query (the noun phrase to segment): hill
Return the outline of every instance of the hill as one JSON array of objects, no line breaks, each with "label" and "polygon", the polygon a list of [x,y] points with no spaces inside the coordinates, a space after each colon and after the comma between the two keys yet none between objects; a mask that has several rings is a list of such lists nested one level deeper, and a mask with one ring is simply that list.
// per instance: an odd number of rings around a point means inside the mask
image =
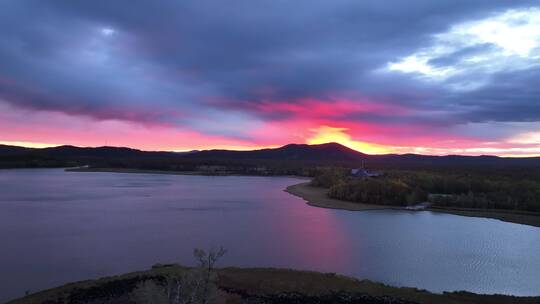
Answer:
[{"label": "hill", "polygon": [[208,159],[226,159],[235,160],[239,159],[252,160],[269,160],[292,161],[319,161],[323,162],[348,161],[358,161],[364,159],[367,155],[337,143],[328,143],[319,145],[297,144],[289,144],[278,148],[247,151],[219,150],[211,150],[201,151],[188,155],[189,158]]},{"label": "hill", "polygon": [[121,165],[118,161],[130,163],[137,165],[149,160],[154,161],[164,161],[176,158],[179,154],[171,152],[151,152],[121,147],[79,147],[66,145],[62,146],[46,148],[28,148],[13,146],[0,146],[0,168],[37,168],[60,167],[72,167],[85,165],[100,166],[106,164],[114,166]]},{"label": "hill", "polygon": [[10,155],[22,153],[27,152],[32,150],[34,149],[16,146],[4,145],[0,145],[0,156],[5,155]]},{"label": "hill", "polygon": [[96,147],[79,147],[67,145],[63,146],[47,148],[32,151],[33,153],[56,157],[78,157],[101,158],[137,158],[160,157],[172,157],[176,155],[171,152],[152,152],[123,147],[112,147],[108,146]]}]

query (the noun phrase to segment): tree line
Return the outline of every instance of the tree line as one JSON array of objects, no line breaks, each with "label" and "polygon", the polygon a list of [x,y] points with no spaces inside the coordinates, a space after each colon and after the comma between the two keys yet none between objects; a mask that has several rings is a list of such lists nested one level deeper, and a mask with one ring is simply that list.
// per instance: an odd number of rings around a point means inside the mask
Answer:
[{"label": "tree line", "polygon": [[435,206],[489,209],[502,209],[532,211],[540,211],[540,183],[535,174],[527,173],[520,173],[520,168],[512,169],[487,171],[485,170],[477,171],[473,169],[456,171],[433,171],[391,170],[386,172],[383,176],[374,178],[351,178],[345,168],[329,167],[317,172],[312,181],[313,186],[328,188],[328,196],[333,198],[362,203],[402,206],[406,206],[428,201]]}]

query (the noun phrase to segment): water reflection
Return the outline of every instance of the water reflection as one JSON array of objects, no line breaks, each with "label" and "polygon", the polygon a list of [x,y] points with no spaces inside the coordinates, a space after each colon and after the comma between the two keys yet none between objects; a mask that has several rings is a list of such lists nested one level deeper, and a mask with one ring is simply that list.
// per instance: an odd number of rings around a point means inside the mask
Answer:
[{"label": "water reflection", "polygon": [[536,256],[540,249],[540,228],[506,223],[494,220],[462,217],[427,212],[413,213],[393,211],[351,212],[310,207],[301,200],[282,191],[288,185],[299,181],[289,178],[185,176],[139,174],[67,173],[60,170],[0,170],[0,240],[3,244],[0,259],[0,302],[23,294],[25,290],[37,290],[72,281],[144,269],[157,262],[171,262],[192,263],[191,250],[196,247],[224,246],[230,250],[223,260],[223,265],[294,268],[343,273],[401,286],[413,286],[439,292],[445,290],[466,290],[483,293],[504,293],[520,295],[540,295],[540,259]]}]

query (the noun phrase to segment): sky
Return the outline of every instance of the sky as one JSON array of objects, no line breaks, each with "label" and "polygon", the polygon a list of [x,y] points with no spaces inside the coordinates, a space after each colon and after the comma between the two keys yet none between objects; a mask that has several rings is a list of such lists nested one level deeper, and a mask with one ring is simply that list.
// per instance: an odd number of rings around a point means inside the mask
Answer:
[{"label": "sky", "polygon": [[369,1],[347,0],[320,1],[306,0],[232,0],[228,1],[186,0],[136,1],[6,0],[0,3],[0,144],[42,147],[68,144],[80,146],[124,146],[146,150],[184,151],[198,149],[254,149],[300,143],[338,142],[366,153],[399,153],[522,156],[540,155],[540,5],[539,1],[465,0],[387,0]]}]

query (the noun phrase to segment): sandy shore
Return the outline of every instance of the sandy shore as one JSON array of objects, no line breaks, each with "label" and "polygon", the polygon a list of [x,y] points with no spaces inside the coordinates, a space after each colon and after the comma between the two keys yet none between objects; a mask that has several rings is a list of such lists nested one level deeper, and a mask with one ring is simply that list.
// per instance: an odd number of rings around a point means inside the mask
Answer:
[{"label": "sandy shore", "polygon": [[[405,208],[401,207],[374,205],[365,204],[343,201],[327,197],[326,193],[328,189],[309,186],[309,182],[305,182],[287,187],[285,191],[296,196],[303,198],[309,205],[318,207],[334,209],[340,209],[354,211],[361,211],[386,209],[405,210]],[[497,219],[502,221],[533,226],[540,227],[540,213],[506,210],[481,210],[457,208],[432,207],[427,209],[428,211],[445,213],[463,216],[477,217]]]},{"label": "sandy shore", "polygon": [[404,210],[404,208],[399,207],[378,205],[357,203],[339,200],[327,197],[326,193],[328,189],[309,186],[310,182],[305,182],[290,186],[285,189],[286,192],[302,198],[307,201],[307,204],[318,207],[334,209],[340,209],[354,211],[380,210],[383,209],[393,209]]}]

